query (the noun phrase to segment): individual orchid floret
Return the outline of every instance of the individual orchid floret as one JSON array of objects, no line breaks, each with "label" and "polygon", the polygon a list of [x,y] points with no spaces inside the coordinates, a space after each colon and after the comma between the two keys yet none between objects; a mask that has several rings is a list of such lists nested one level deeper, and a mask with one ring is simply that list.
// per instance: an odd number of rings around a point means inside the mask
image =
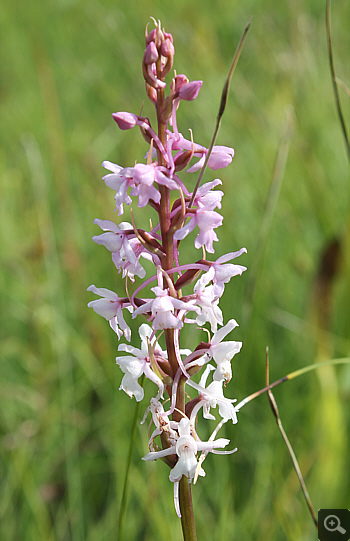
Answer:
[{"label": "individual orchid floret", "polygon": [[[201,145],[194,143],[191,141],[184,138],[183,135],[174,129],[174,133],[169,132],[169,137],[174,138],[173,149],[176,150],[181,150],[186,151],[193,150],[194,156],[201,158],[194,165],[187,170],[188,173],[195,172],[202,168],[204,164],[208,150],[208,149]],[[227,167],[231,163],[234,156],[234,149],[230,147],[218,145],[214,145],[207,164],[210,169],[215,170]]]},{"label": "individual orchid floret", "polygon": [[136,164],[133,169],[133,178],[135,187],[131,190],[131,196],[138,196],[138,207],[145,207],[149,202],[151,198],[155,203],[159,203],[160,199],[160,193],[153,185],[155,178],[155,169],[152,165],[140,164]]},{"label": "individual orchid floret", "polygon": [[140,256],[152,262],[152,257],[149,252],[145,251],[140,241],[136,238],[131,238],[129,242],[134,254],[134,256],[129,257],[122,249],[119,254],[117,253],[112,253],[112,260],[119,271],[122,271],[122,277],[124,278],[127,276],[133,283],[135,280],[135,275],[143,279],[146,273],[145,270],[139,262]]},{"label": "individual orchid floret", "polygon": [[146,81],[149,85],[156,89],[164,88],[166,87],[166,83],[157,77],[156,62],[158,60],[159,54],[155,43],[151,41],[146,48],[144,55],[142,66],[143,68],[143,74]]},{"label": "individual orchid floret", "polygon": [[206,472],[198,465],[197,458],[198,451],[203,451],[207,454],[209,452],[215,452],[215,449],[221,449],[227,446],[230,440],[223,438],[203,442],[197,439],[193,436],[194,432],[191,426],[189,419],[184,417],[178,424],[178,430],[179,436],[175,445],[160,451],[152,451],[143,457],[143,460],[148,461],[153,460],[175,454],[178,456],[178,461],[169,473],[169,478],[174,484],[174,501],[176,511],[179,517],[181,516],[178,496],[179,482],[183,475],[190,481],[196,476],[197,467],[199,471],[199,475],[204,476]]},{"label": "individual orchid floret", "polygon": [[118,225],[113,222],[109,220],[102,220],[96,218],[93,223],[99,226],[104,232],[104,233],[95,236],[91,239],[98,244],[104,246],[111,252],[120,252],[122,248],[126,253],[132,252],[127,236],[127,230],[132,231],[132,225],[127,222],[123,222]]},{"label": "individual orchid floret", "polygon": [[[208,162],[208,167],[215,170],[227,167],[232,161],[234,154],[234,149],[229,147],[223,146],[214,146]],[[195,156],[202,155],[202,157],[192,167],[187,170],[188,173],[195,172],[202,168],[206,159],[207,149],[203,149],[202,153],[198,152],[195,152]]]},{"label": "individual orchid floret", "polygon": [[233,276],[240,275],[246,270],[246,266],[231,264],[226,264],[226,262],[235,258],[242,254],[247,252],[246,248],[243,248],[236,252],[232,252],[219,257],[216,261],[212,261],[205,259],[201,259],[192,264],[183,265],[178,267],[177,270],[181,271],[185,271],[177,280],[175,284],[176,291],[191,283],[197,278],[201,271],[209,272],[209,269],[213,268],[215,273],[211,273],[207,279],[207,283],[212,282],[215,287],[215,298],[221,297],[224,291],[225,284],[228,283]]},{"label": "individual orchid floret", "polygon": [[196,81],[192,81],[185,84],[179,89],[178,94],[179,98],[187,101],[191,101],[197,98],[197,97],[202,86],[203,81],[198,80]]},{"label": "individual orchid floret", "polygon": [[124,112],[119,112],[111,114],[120,129],[124,130],[131,129],[137,125],[139,126],[144,137],[150,144],[152,139],[155,146],[156,146],[163,156],[167,162],[169,158],[166,152],[163,144],[160,140],[156,132],[152,129],[148,118],[135,115],[135,114]]},{"label": "individual orchid floret", "polygon": [[[164,385],[160,377],[152,371],[149,354],[148,340],[151,336],[153,331],[147,324],[142,324],[139,329],[139,333],[141,340],[141,350],[126,344],[120,344],[118,350],[131,354],[126,356],[116,358],[116,361],[125,374],[121,383],[120,388],[126,392],[130,397],[134,396],[138,402],[142,400],[145,392],[138,382],[139,377],[143,374],[157,385],[159,389],[158,398],[163,395]],[[160,346],[156,346],[154,350],[159,356],[164,356]]]},{"label": "individual orchid floret", "polygon": [[216,295],[215,286],[209,285],[212,280],[215,273],[214,269],[211,268],[208,272],[203,275],[197,282],[194,287],[194,292],[196,299],[196,306],[200,307],[200,312],[196,318],[196,323],[202,327],[208,321],[210,324],[212,332],[217,332],[217,324],[222,325],[223,323],[223,317],[222,312],[218,306],[219,299]]},{"label": "individual orchid floret", "polygon": [[123,204],[131,205],[132,201],[130,197],[127,192],[129,188],[133,188],[135,185],[133,178],[133,168],[122,168],[119,166],[108,161],[103,161],[102,166],[113,173],[104,176],[103,179],[107,186],[114,190],[116,193],[115,195],[116,209],[121,216],[124,212]]},{"label": "individual orchid floret", "polygon": [[[169,118],[169,123],[173,129],[173,133],[169,132],[168,135],[168,140],[171,144],[174,150],[185,150],[177,143],[183,138],[181,134],[179,134],[177,125],[176,112],[180,104],[181,99],[188,101],[194,100],[197,96],[202,85],[202,81],[195,81],[190,83],[187,77],[183,74],[179,74],[174,77],[171,83],[171,91],[170,95],[167,99],[167,115]],[[191,151],[190,155],[192,158],[194,150],[194,143],[192,143],[191,149],[186,149],[186,153]]]},{"label": "individual orchid floret", "polygon": [[223,217],[215,211],[211,211],[204,208],[198,208],[195,213],[190,215],[191,217],[187,224],[175,232],[174,237],[175,240],[182,240],[198,225],[200,231],[195,240],[195,247],[198,249],[204,246],[209,253],[214,253],[213,242],[219,240],[214,230],[214,229],[222,225]]},{"label": "individual orchid floret", "polygon": [[162,66],[162,77],[164,77],[171,71],[173,64],[173,60],[175,52],[174,46],[173,44],[172,37],[169,33],[170,38],[164,34],[165,38],[161,45],[160,52],[162,59],[164,59],[164,63]]},{"label": "individual orchid floret", "polygon": [[[196,99],[202,86],[203,81],[189,81],[186,75],[181,74],[175,76],[171,83],[172,98],[173,100],[172,121],[174,121],[174,115],[180,103],[180,100],[191,101]],[[177,135],[179,135],[176,129],[174,132]]]},{"label": "individual orchid floret", "polygon": [[95,312],[103,317],[109,322],[111,327],[117,335],[119,340],[124,335],[126,339],[130,342],[131,335],[131,331],[124,319],[122,311],[123,307],[127,307],[129,311],[133,309],[129,305],[128,299],[120,299],[116,293],[108,289],[95,287],[95,285],[91,285],[86,289],[101,297],[100,299],[94,300],[88,303],[88,307],[92,307]]},{"label": "individual orchid floret", "polygon": [[220,257],[214,262],[210,262],[210,266],[215,270],[212,280],[215,285],[216,294],[219,296],[222,296],[226,282],[227,284],[233,276],[240,275],[247,269],[245,266],[235,264],[231,264],[227,263],[229,261],[239,256],[243,253],[247,253],[246,247],[239,250],[239,251],[226,254]]},{"label": "individual orchid floret", "polygon": [[[197,466],[196,454],[200,451],[212,451],[217,448],[223,448],[227,446],[230,440],[224,438],[203,442],[193,437],[193,431],[189,419],[184,416],[178,424],[178,430],[179,436],[175,445],[160,451],[151,451],[141,459],[148,461],[152,461],[162,457],[171,455],[176,453],[179,458],[177,463],[170,473],[169,477],[172,482],[179,481],[184,474],[190,480],[194,477]],[[201,475],[205,475],[203,470]],[[196,465],[193,459],[195,459]]]},{"label": "individual orchid floret", "polygon": [[222,181],[220,179],[216,179],[203,185],[198,189],[193,202],[194,205],[207,210],[211,211],[217,208],[221,209],[221,201],[224,194],[221,190],[217,190],[213,191],[213,188],[219,185],[222,185]]},{"label": "individual orchid floret", "polygon": [[136,164],[133,169],[133,175],[134,187],[130,194],[133,196],[138,196],[138,206],[143,207],[148,204],[150,199],[157,203],[160,201],[160,192],[153,186],[154,182],[165,186],[170,189],[174,190],[178,189],[178,184],[173,180],[166,176],[158,167],[151,164]]},{"label": "individual orchid floret", "polygon": [[223,378],[227,381],[231,380],[232,374],[230,362],[234,355],[239,352],[242,346],[242,342],[230,341],[221,341],[239,324],[232,318],[228,323],[216,332],[211,339],[211,344],[208,350],[208,352],[220,369],[219,379]]},{"label": "individual orchid floret", "polygon": [[152,40],[147,46],[144,53],[144,60],[145,64],[151,64],[155,63],[158,59],[159,58],[159,54],[156,46],[154,42]]},{"label": "individual orchid floret", "polygon": [[[176,464],[169,474],[169,479],[173,482],[179,481],[184,474],[189,479],[193,479],[197,466],[197,460],[196,456],[198,451],[198,443],[191,433],[191,428],[189,419],[185,418],[182,418],[178,426],[179,438],[176,443],[176,453],[179,458]],[[204,476],[205,474],[204,470],[201,470],[200,475]],[[228,444],[230,440],[225,440],[224,446]]]},{"label": "individual orchid floret", "polygon": [[128,234],[134,235],[132,225],[127,222],[123,222],[118,225],[109,220],[105,220],[95,219],[94,222],[105,232],[100,235],[94,236],[93,241],[100,245],[104,245],[112,254],[112,260],[119,271],[123,269],[123,278],[126,274],[134,282],[134,274],[144,279],[146,272],[139,262],[139,258],[141,254],[145,256],[147,254],[142,254],[143,250],[140,242],[134,238],[129,239]]},{"label": "individual orchid floret", "polygon": [[103,177],[105,184],[116,191],[115,200],[119,215],[124,213],[123,204],[131,205],[132,200],[126,191],[131,187],[131,196],[138,196],[138,206],[143,207],[147,205],[151,199],[155,203],[159,203],[160,199],[160,192],[153,186],[154,182],[163,185],[172,190],[178,190],[178,183],[165,175],[156,165],[139,163],[132,167],[128,167],[123,169],[110,162],[103,162],[103,166],[114,172]]},{"label": "individual orchid floret", "polygon": [[133,318],[142,313],[151,312],[151,316],[153,320],[152,326],[155,331],[172,328],[179,329],[183,327],[183,321],[175,315],[175,310],[198,311],[198,307],[194,306],[194,302],[184,302],[170,295],[168,289],[163,289],[158,286],[150,289],[156,294],[156,298],[147,302],[135,310],[133,314]]},{"label": "individual orchid floret", "polygon": [[171,34],[167,35],[171,37],[166,37],[163,42],[162,42],[160,51],[162,56],[165,58],[171,58],[174,56],[175,52]]},{"label": "individual orchid floret", "polygon": [[137,125],[138,121],[138,116],[132,113],[126,112],[120,112],[116,113],[113,113],[113,117],[116,122],[121,130],[126,130],[131,129]]},{"label": "individual orchid floret", "polygon": [[[222,377],[221,370],[209,364],[206,368],[198,385],[206,389],[201,394],[201,406],[203,406],[203,418],[215,420],[215,417],[210,412],[210,408],[215,408],[219,404],[219,415],[226,421],[231,419],[234,424],[238,423],[236,411],[232,403],[232,402],[236,402],[236,399],[225,399],[223,392],[223,386],[225,382],[225,377]],[[214,370],[213,381],[206,387],[207,378],[211,370]]]},{"label": "individual orchid floret", "polygon": [[175,232],[174,237],[175,240],[182,240],[198,225],[200,231],[195,240],[195,246],[198,250],[203,245],[209,253],[214,253],[213,242],[218,240],[217,236],[214,229],[222,225],[223,217],[212,209],[217,207],[221,209],[221,201],[223,194],[222,190],[212,191],[212,188],[222,183],[218,178],[213,181],[205,184],[199,188],[195,197],[193,204],[199,208],[189,214],[190,219],[187,224]]}]

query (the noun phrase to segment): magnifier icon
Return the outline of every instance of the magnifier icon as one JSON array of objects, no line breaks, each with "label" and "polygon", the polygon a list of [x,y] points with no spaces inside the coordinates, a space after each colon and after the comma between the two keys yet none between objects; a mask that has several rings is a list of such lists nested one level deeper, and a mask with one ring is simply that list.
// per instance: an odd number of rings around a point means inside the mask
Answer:
[{"label": "magnifier icon", "polygon": [[342,534],[343,534],[347,533],[345,529],[341,527],[340,519],[335,515],[328,515],[324,520],[324,526],[328,531],[333,532],[338,531]]}]

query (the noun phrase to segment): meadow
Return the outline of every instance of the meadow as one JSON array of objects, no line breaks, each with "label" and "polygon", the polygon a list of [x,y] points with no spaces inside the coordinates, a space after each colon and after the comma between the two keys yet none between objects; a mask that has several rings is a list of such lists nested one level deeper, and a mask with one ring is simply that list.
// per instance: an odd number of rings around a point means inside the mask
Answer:
[{"label": "meadow", "polygon": [[[148,148],[138,131],[120,132],[110,114],[117,111],[140,112],[145,95],[141,69],[145,26],[153,15],[173,35],[176,49],[174,68],[191,79],[204,81],[197,101],[182,104],[178,117],[179,128],[185,135],[191,127],[196,141],[208,147],[214,127],[222,88],[234,51],[250,15],[253,19],[232,84],[217,143],[236,148],[232,165],[216,175],[223,181],[223,226],[218,229],[217,256],[246,247],[248,252],[238,261],[249,269],[229,283],[220,304],[226,321],[233,316],[240,324],[233,339],[243,341],[242,351],[233,359],[233,376],[226,393],[239,400],[265,386],[265,351],[269,347],[270,381],[311,364],[350,356],[350,199],[348,158],[334,99],[327,47],[324,1],[316,0],[218,0],[214,3],[196,0],[122,2],[118,0],[37,0],[27,3],[5,0],[2,9],[0,212],[1,257],[0,468],[0,533],[5,541],[108,541],[117,539],[118,519],[136,402],[118,390],[123,374],[114,362],[119,341],[106,322],[86,306],[93,296],[85,290],[91,284],[121,292],[124,286],[105,249],[90,240],[99,233],[93,218],[115,219],[113,193],[102,181],[104,159],[126,167],[142,160]],[[199,541],[312,541],[317,536],[288,453],[264,394],[242,408],[237,426],[227,423],[220,433],[239,449],[232,457],[209,456],[205,464],[206,476],[192,489]],[[318,369],[277,387],[274,392],[282,421],[295,452],[315,509],[349,507],[350,367],[345,364]],[[175,511],[166,465],[140,461],[147,450],[147,426],[137,424],[132,455],[123,541],[178,541],[182,530]],[[334,61],[344,118],[350,130],[349,1],[332,3],[332,34]],[[144,113],[152,117],[151,103],[144,102]],[[184,347],[196,347],[189,332]],[[136,208],[139,220],[150,218]],[[204,180],[216,178],[209,169]],[[154,390],[146,386],[146,397]]]}]

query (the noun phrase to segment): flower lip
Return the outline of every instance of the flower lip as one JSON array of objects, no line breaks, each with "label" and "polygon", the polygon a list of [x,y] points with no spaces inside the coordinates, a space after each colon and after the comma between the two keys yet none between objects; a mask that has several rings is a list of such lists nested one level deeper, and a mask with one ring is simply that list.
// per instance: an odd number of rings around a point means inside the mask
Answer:
[{"label": "flower lip", "polygon": [[176,444],[176,452],[180,458],[184,453],[188,453],[191,452],[196,454],[197,452],[197,446],[195,441],[193,437],[189,435],[184,435],[179,438],[179,439]]}]

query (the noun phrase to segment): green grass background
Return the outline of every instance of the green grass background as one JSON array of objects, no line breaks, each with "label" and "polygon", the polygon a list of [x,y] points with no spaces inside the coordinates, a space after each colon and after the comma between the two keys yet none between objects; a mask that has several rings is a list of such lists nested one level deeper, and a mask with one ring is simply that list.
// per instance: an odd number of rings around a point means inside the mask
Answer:
[{"label": "green grass background", "polygon": [[[153,15],[173,34],[176,50],[174,69],[204,83],[197,102],[181,104],[178,127],[186,135],[192,127],[195,141],[208,146],[214,126],[223,82],[244,26],[252,14],[253,20],[232,86],[218,141],[237,150],[232,166],[219,172],[225,193],[223,226],[219,229],[216,256],[246,246],[249,253],[239,259],[249,270],[229,283],[221,303],[226,321],[233,316],[240,324],[231,339],[243,340],[242,352],[233,359],[233,377],[225,393],[240,400],[264,385],[265,347],[270,346],[271,380],[318,361],[350,355],[350,251],[349,174],[346,153],[332,91],[325,31],[325,1],[313,0],[176,1],[56,0],[23,2],[6,0],[1,9],[2,60],[1,65],[1,361],[0,365],[1,453],[0,530],[5,541],[109,541],[115,538],[135,402],[118,390],[122,375],[115,363],[118,341],[106,322],[85,306],[93,296],[85,291],[91,283],[121,292],[124,288],[106,250],[91,241],[98,228],[92,224],[95,217],[115,220],[113,193],[101,182],[104,158],[126,167],[143,158],[147,147],[137,131],[120,132],[110,114],[122,110],[138,113],[145,98],[141,69],[145,25]],[[316,535],[295,474],[266,399],[264,395],[242,409],[237,426],[227,424],[220,433],[240,450],[233,456],[209,456],[204,464],[207,474],[193,489],[198,538],[204,540],[314,540]],[[315,371],[274,390],[281,417],[298,458],[315,508],[349,507],[349,366]],[[173,507],[172,487],[164,463],[144,463],[140,459],[147,451],[147,426],[137,428],[131,468],[124,540],[180,540],[182,531]],[[336,75],[349,87],[350,3],[342,0],[332,5],[332,29]],[[336,241],[340,259],[333,274],[328,274],[332,262],[322,266],[322,254]],[[349,127],[349,98],[339,86],[344,115]],[[278,155],[286,158],[285,172],[274,174]],[[215,423],[199,421],[203,439]],[[196,339],[187,334],[182,347],[196,347]],[[147,212],[138,211],[137,220],[147,222]],[[152,116],[151,104],[145,103],[145,112]],[[146,385],[147,398],[155,389]],[[206,181],[216,177],[208,170]]]}]

